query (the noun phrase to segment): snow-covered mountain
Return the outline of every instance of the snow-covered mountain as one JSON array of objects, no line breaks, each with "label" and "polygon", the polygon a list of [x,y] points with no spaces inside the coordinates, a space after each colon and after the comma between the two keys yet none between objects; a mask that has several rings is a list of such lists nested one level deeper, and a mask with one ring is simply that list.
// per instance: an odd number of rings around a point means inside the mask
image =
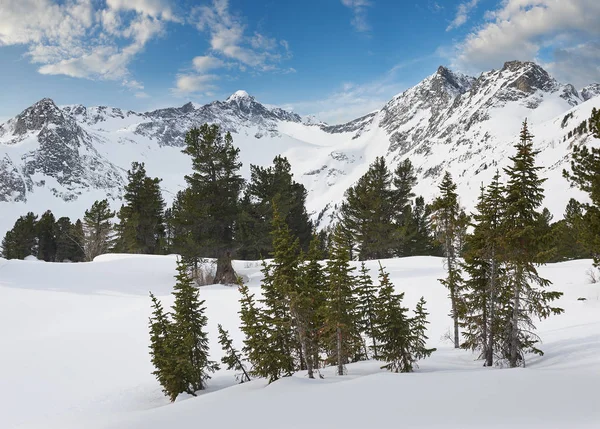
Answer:
[{"label": "snow-covered mountain", "polygon": [[325,223],[347,189],[363,174],[376,156],[385,156],[392,168],[408,156],[417,168],[420,181],[416,191],[429,199],[435,195],[437,184],[445,169],[451,171],[458,184],[463,204],[472,208],[481,183],[488,183],[495,170],[506,165],[523,120],[527,118],[532,126],[536,145],[542,152],[539,158],[548,178],[546,206],[559,217],[572,194],[560,172],[568,165],[568,155],[574,141],[593,141],[589,135],[566,138],[569,132],[589,116],[593,107],[600,107],[600,84],[591,84],[578,91],[571,85],[559,83],[534,62],[506,62],[502,69],[489,71],[476,78],[460,74],[443,67],[417,85],[396,96],[379,110],[344,124],[330,125],[275,107],[266,106],[244,91],[238,91],[224,101],[215,101],[204,106],[188,103],[182,106],[141,113],[111,107],[57,106],[51,99],[43,99],[0,126],[0,233],[10,227],[18,215],[50,209],[60,216],[80,217],[95,199],[108,197],[117,208],[126,173],[132,161],[145,161],[149,174],[163,178],[162,185],[167,201],[184,185],[183,177],[190,169],[189,159],[180,152],[186,130],[206,122],[217,123],[233,134],[234,144],[240,148],[244,174],[248,176],[249,164],[268,165],[277,153],[289,157],[296,178],[309,189],[308,210]]}]

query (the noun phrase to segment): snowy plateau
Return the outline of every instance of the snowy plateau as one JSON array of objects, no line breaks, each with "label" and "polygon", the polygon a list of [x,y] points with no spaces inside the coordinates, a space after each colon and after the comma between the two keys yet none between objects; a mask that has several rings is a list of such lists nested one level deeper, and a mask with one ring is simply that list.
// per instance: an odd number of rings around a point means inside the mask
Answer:
[{"label": "snowy plateau", "polygon": [[[232,372],[218,371],[198,397],[181,397],[171,405],[153,376],[148,352],[150,304],[147,290],[152,290],[169,307],[176,261],[174,256],[104,255],[89,263],[65,264],[0,259],[0,311],[1,341],[0,366],[0,426],[4,429],[109,429],[221,428],[276,429],[299,428],[389,429],[396,428],[539,428],[590,429],[600,427],[598,392],[600,380],[600,283],[590,284],[586,274],[592,261],[582,260],[541,266],[540,273],[553,282],[552,289],[565,292],[558,303],[566,312],[538,323],[544,356],[527,356],[525,369],[484,368],[471,352],[453,349],[451,344],[441,339],[452,326],[447,290],[436,280],[445,276],[442,258],[416,257],[380,261],[386,266],[398,291],[405,292],[405,304],[411,308],[424,295],[430,315],[429,345],[439,349],[429,358],[419,362],[419,369],[410,374],[393,374],[379,369],[381,363],[370,361],[347,365],[347,376],[335,376],[333,369],[320,370],[325,378],[310,380],[301,372],[268,385],[261,379],[237,385]],[[214,285],[200,288],[200,297],[206,300],[211,358],[220,359],[222,351],[217,341],[217,323],[229,330],[237,348],[243,344],[239,326],[239,292],[233,287]],[[249,279],[250,292],[260,294],[260,263],[236,260],[234,268]],[[376,275],[377,261],[369,261],[371,275]]]},{"label": "snowy plateau", "polygon": [[405,158],[410,158],[416,168],[419,181],[415,191],[430,201],[445,170],[450,171],[458,185],[462,204],[471,210],[482,185],[489,182],[495,171],[507,165],[523,119],[528,119],[535,137],[534,144],[541,152],[537,161],[544,169],[540,174],[547,178],[545,204],[557,219],[561,217],[569,197],[586,198],[575,190],[570,190],[561,172],[569,166],[569,153],[574,143],[599,144],[588,134],[567,138],[569,132],[590,116],[593,107],[600,107],[600,84],[591,84],[579,90],[568,84],[559,83],[536,63],[512,61],[497,70],[482,73],[478,78],[466,76],[443,67],[417,85],[394,97],[378,111],[341,125],[330,125],[278,108],[264,105],[244,91],[238,91],[225,100],[201,106],[194,103],[142,113],[104,106],[90,107],[79,105],[57,106],[51,99],[43,99],[0,126],[0,234],[11,228],[17,217],[31,211],[39,214],[50,208],[57,217],[80,218],[95,200],[108,197],[113,207],[118,209],[127,171],[133,161],[144,162],[149,175],[162,178],[163,195],[168,203],[185,184],[184,175],[192,170],[190,160],[181,151],[186,130],[206,122],[219,124],[233,135],[235,145],[239,147],[243,175],[248,178],[250,164],[268,165],[277,154],[284,154],[290,161],[296,179],[308,189],[307,210],[321,226],[329,223],[347,188],[355,183],[377,156],[384,156],[392,169]]}]

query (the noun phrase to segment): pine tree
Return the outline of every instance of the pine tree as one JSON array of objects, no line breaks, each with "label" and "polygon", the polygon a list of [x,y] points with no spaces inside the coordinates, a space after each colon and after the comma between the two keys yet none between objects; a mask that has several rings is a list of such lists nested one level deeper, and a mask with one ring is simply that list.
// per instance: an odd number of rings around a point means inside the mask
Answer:
[{"label": "pine tree", "polygon": [[319,236],[315,235],[310,243],[308,252],[305,256],[305,260],[300,269],[300,297],[300,302],[304,308],[302,311],[307,321],[306,325],[307,349],[306,357],[310,356],[312,366],[315,370],[319,368],[320,360],[319,351],[324,349],[320,333],[324,323],[324,311],[326,299],[326,279],[323,270],[319,261],[323,259],[323,253],[321,247],[321,242]]},{"label": "pine tree", "polygon": [[359,259],[363,260],[387,258],[391,256],[395,238],[393,221],[394,211],[394,205],[391,187],[392,178],[383,157],[378,157],[370,166],[368,171],[360,178],[356,185],[348,189],[340,210],[340,223],[353,244],[358,247]]},{"label": "pine tree", "polygon": [[413,189],[417,182],[417,178],[412,164],[410,159],[404,159],[397,167],[394,173],[393,182],[394,188],[391,195],[394,206],[394,218],[397,238],[396,239],[397,243],[395,252],[396,256],[409,256],[410,246],[410,241],[414,236],[416,232],[415,225],[412,221],[412,210],[411,201],[415,196]]},{"label": "pine tree", "polygon": [[421,297],[415,308],[414,313],[415,313],[414,317],[410,319],[411,337],[410,341],[415,361],[428,357],[437,349],[435,348],[427,348],[426,345],[428,338],[426,334],[427,326],[429,323],[427,320],[428,313],[425,307],[426,303],[424,297]]},{"label": "pine tree", "polygon": [[38,239],[38,258],[47,262],[54,262],[56,259],[57,246],[56,239],[56,221],[54,216],[50,210],[47,210],[40,218],[36,225],[36,232]]},{"label": "pine tree", "polygon": [[83,261],[85,257],[83,251],[82,235],[77,230],[82,227],[81,221],[78,220],[76,224],[72,224],[68,217],[62,217],[57,220],[55,225],[56,229],[56,253],[55,260],[58,262],[68,261],[73,262],[79,262]]},{"label": "pine tree", "polygon": [[152,374],[154,375],[161,386],[165,395],[174,401],[179,393],[183,392],[185,389],[181,380],[174,376],[174,369],[175,363],[170,349],[171,343],[171,339],[170,332],[172,327],[167,315],[164,311],[161,303],[150,291],[150,296],[152,303],[152,317],[149,318],[150,340],[150,349],[151,361],[155,369]]},{"label": "pine tree", "polygon": [[207,318],[204,313],[204,301],[199,299],[199,293],[187,271],[187,266],[178,260],[177,267],[176,283],[173,290],[174,302],[172,309],[173,320],[171,334],[171,351],[174,364],[173,373],[179,382],[180,392],[171,392],[171,399],[174,400],[179,393],[185,392],[194,396],[196,391],[203,390],[206,386],[206,380],[210,379],[210,373],[218,369],[218,365],[209,359],[209,354],[208,338],[205,329],[207,322]]},{"label": "pine tree", "polygon": [[25,215],[18,218],[12,229],[7,232],[2,242],[2,257],[9,259],[23,259],[30,255],[37,256],[38,252],[38,246],[36,230],[37,216],[30,212]]},{"label": "pine tree", "polygon": [[292,235],[299,239],[300,249],[307,251],[312,234],[312,225],[305,207],[307,192],[303,185],[294,181],[289,161],[284,157],[278,155],[274,158],[272,166],[265,168],[258,166],[250,165],[251,178],[241,203],[241,211],[237,229],[236,239],[240,244],[240,256],[245,259],[258,259],[271,255],[273,248],[269,233],[271,229],[273,216],[273,203],[276,202],[279,214],[285,221],[289,228]]},{"label": "pine tree", "polygon": [[446,267],[448,274],[446,279],[441,279],[440,282],[447,287],[450,293],[451,305],[451,315],[454,325],[454,335],[453,339],[455,348],[459,348],[459,317],[461,302],[459,287],[462,281],[458,262],[458,258],[462,249],[460,247],[460,237],[464,221],[461,217],[461,210],[458,201],[457,188],[449,172],[446,172],[442,181],[439,186],[440,196],[433,202],[434,219],[438,240],[442,246],[444,251]]},{"label": "pine tree", "polygon": [[[376,319],[379,308],[379,303],[377,293],[378,287],[374,285],[368,270],[364,262],[361,265],[357,279],[357,285],[355,289],[357,304],[356,309],[359,319],[359,330],[371,340],[370,348],[372,351],[374,359],[378,360],[378,354],[377,341],[375,337]],[[365,355],[368,356],[367,350],[365,350]]]},{"label": "pine tree", "polygon": [[124,197],[125,203],[121,208],[118,214],[119,220],[117,227],[118,235],[115,246],[116,250],[120,252],[148,254],[157,254],[161,252],[164,241],[165,230],[164,223],[164,203],[160,189],[161,179],[157,178],[153,179],[147,176],[144,163],[133,162],[131,168],[128,172],[128,182],[125,188]]},{"label": "pine tree", "polygon": [[86,210],[83,220],[83,244],[86,261],[91,261],[97,256],[108,252],[112,241],[112,225],[111,220],[115,214],[109,207],[108,200],[96,201],[89,210]]},{"label": "pine tree", "polygon": [[[185,246],[180,250],[187,252],[182,254],[186,260],[196,260],[200,257],[217,257],[217,268],[214,283],[229,284],[236,284],[237,278],[231,262],[234,245],[234,226],[239,217],[239,197],[244,181],[240,174],[239,149],[233,146],[233,139],[230,133],[223,135],[219,126],[205,124],[198,128],[193,128],[186,134],[183,152],[192,158],[193,174],[185,176],[189,189],[181,194],[182,201],[181,208],[184,212],[183,223],[187,232],[185,239],[194,242],[194,246]],[[188,254],[188,250],[195,253]]]},{"label": "pine tree", "polygon": [[221,359],[221,362],[226,365],[226,370],[233,370],[237,372],[236,379],[243,383],[251,380],[242,361],[240,352],[233,346],[233,342],[229,335],[228,331],[224,330],[221,324],[218,325],[219,338],[219,342],[225,354]]},{"label": "pine tree", "polygon": [[564,311],[560,308],[551,306],[549,303],[560,297],[563,293],[543,290],[551,283],[538,275],[536,265],[539,261],[540,240],[536,228],[540,215],[538,211],[543,199],[542,183],[546,180],[538,178],[538,171],[542,168],[535,165],[535,157],[539,152],[533,149],[532,137],[525,120],[520,136],[520,141],[515,145],[516,153],[511,159],[513,165],[505,169],[508,179],[505,194],[505,209],[502,228],[503,236],[503,258],[506,264],[511,300],[508,304],[510,311],[510,318],[505,321],[507,328],[504,356],[512,368],[524,363],[525,352],[543,353],[534,345],[540,340],[533,331],[535,327],[532,321],[532,316],[545,318],[552,314],[559,314]]},{"label": "pine tree", "polygon": [[402,306],[402,302],[404,295],[403,293],[397,294],[394,291],[394,287],[389,278],[389,275],[380,264],[379,275],[379,298],[380,303],[377,321],[376,338],[379,342],[380,360],[388,362],[380,368],[389,370],[393,372],[411,372],[413,368],[414,357],[411,352],[410,338],[411,339],[410,321],[406,314],[408,309]]},{"label": "pine tree", "polygon": [[339,225],[335,230],[332,238],[330,250],[330,258],[327,263],[326,270],[328,291],[324,310],[325,320],[323,332],[327,342],[326,348],[327,356],[327,361],[336,365],[338,375],[345,375],[345,365],[361,350],[361,341],[356,318],[356,304],[353,287],[355,280],[350,265],[349,250],[345,243],[345,238]]}]

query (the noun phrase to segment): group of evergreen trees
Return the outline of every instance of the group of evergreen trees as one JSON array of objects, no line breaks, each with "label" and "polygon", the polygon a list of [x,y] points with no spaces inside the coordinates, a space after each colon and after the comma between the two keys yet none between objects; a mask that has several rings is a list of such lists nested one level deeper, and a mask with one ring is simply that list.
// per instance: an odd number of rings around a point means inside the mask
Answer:
[{"label": "group of evergreen trees", "polygon": [[73,224],[68,217],[62,217],[57,220],[51,211],[47,211],[39,217],[31,212],[19,218],[12,229],[7,232],[2,242],[2,249],[1,256],[7,259],[23,259],[29,256],[33,256],[48,262],[61,262],[65,261],[78,262],[84,260],[83,229],[82,221],[78,221]]},{"label": "group of evergreen trees", "polygon": [[300,370],[307,370],[308,378],[314,378],[315,372],[324,365],[336,365],[339,376],[345,374],[345,364],[374,357],[385,362],[384,367],[396,372],[407,372],[412,370],[418,360],[431,354],[434,350],[425,348],[426,313],[423,300],[417,308],[414,318],[406,315],[407,310],[402,304],[403,294],[396,294],[385,270],[380,267],[379,286],[374,285],[364,264],[360,276],[354,276],[350,261],[350,251],[343,229],[336,228],[330,241],[329,258],[323,266],[320,262],[322,255],[319,238],[314,236],[306,253],[300,249],[299,242],[276,210],[273,219],[273,261],[263,264],[262,299],[258,303],[245,285],[240,284],[242,331],[245,335],[243,352],[251,366],[250,373],[255,376],[267,378],[271,382]]},{"label": "group of evergreen trees", "polygon": [[415,198],[413,190],[417,180],[413,166],[409,158],[400,163],[392,175],[383,157],[377,157],[368,170],[352,187],[347,190],[339,213],[340,223],[353,255],[362,260],[388,258],[393,256],[440,255],[441,249],[434,239],[430,219],[432,207],[426,204],[422,197]]},{"label": "group of evergreen trees", "polygon": [[[456,251],[461,249],[460,236],[466,223],[459,209],[456,187],[447,173],[440,187],[441,196],[436,200],[434,215],[438,217],[447,265],[448,277],[440,281],[449,288],[454,322],[454,344],[478,352],[485,365],[506,364],[513,368],[525,364],[525,354],[529,352],[543,354],[536,345],[540,339],[535,333],[533,318],[543,319],[553,314],[561,314],[563,310],[550,304],[563,293],[545,290],[552,283],[538,274],[537,266],[548,261],[546,237],[548,225],[547,211],[539,210],[543,200],[543,180],[537,176],[541,167],[535,165],[535,157],[538,152],[534,150],[531,135],[525,122],[522,129],[519,143],[515,144],[516,154],[510,158],[512,165],[504,169],[507,179],[506,184],[502,184],[500,174],[496,174],[491,184],[482,191],[471,223],[472,233],[464,236],[464,261],[460,262],[456,257]],[[459,325],[463,330],[463,343],[459,338]]]}]

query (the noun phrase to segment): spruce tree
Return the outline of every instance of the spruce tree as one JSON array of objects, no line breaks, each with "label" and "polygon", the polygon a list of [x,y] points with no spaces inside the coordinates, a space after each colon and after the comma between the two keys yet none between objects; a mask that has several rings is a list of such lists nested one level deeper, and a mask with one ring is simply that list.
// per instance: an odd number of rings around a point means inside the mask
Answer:
[{"label": "spruce tree", "polygon": [[79,220],[73,225],[68,217],[62,217],[57,220],[55,225],[56,229],[56,253],[55,260],[58,262],[68,261],[75,262],[79,262],[83,261],[85,257],[83,251],[82,234],[79,229],[83,226]]},{"label": "spruce tree", "polygon": [[108,252],[112,241],[112,235],[113,229],[111,220],[115,214],[109,207],[108,200],[96,201],[89,210],[86,210],[83,220],[83,246],[86,260],[91,261],[97,256]]},{"label": "spruce tree", "polygon": [[157,178],[153,179],[147,176],[144,163],[133,162],[131,168],[128,172],[128,182],[125,187],[124,198],[125,203],[121,208],[118,214],[119,220],[117,227],[118,234],[114,248],[119,252],[149,254],[157,254],[161,252],[164,241],[165,230],[164,221],[164,202],[161,194],[160,185],[161,179]]},{"label": "spruce tree", "polygon": [[[357,284],[355,291],[357,304],[356,309],[359,319],[359,328],[360,332],[368,337],[371,341],[370,348],[373,354],[374,359],[378,360],[378,354],[377,341],[375,337],[376,321],[377,313],[380,307],[377,294],[379,288],[373,284],[373,281],[364,262],[361,265],[357,279]],[[365,355],[368,356],[367,350],[365,350]]]},{"label": "spruce tree", "polygon": [[182,381],[175,376],[174,370],[175,364],[171,350],[171,338],[170,334],[172,327],[167,315],[164,311],[161,303],[150,291],[150,296],[152,303],[152,315],[149,319],[150,341],[150,349],[151,361],[155,369],[152,374],[154,375],[161,386],[165,395],[169,397],[173,403],[178,394],[185,390]]},{"label": "spruce tree", "polygon": [[193,174],[185,176],[189,191],[180,194],[184,200],[181,208],[185,211],[183,222],[187,231],[186,240],[191,240],[196,246],[185,246],[181,250],[187,252],[192,250],[193,254],[181,253],[188,260],[197,260],[201,257],[217,257],[217,267],[214,283],[235,284],[237,279],[232,263],[232,253],[234,249],[234,234],[235,224],[239,217],[239,197],[244,181],[238,172],[242,165],[239,161],[239,149],[233,146],[233,138],[229,132],[224,135],[218,125],[205,124],[197,128],[193,128],[186,134],[183,152],[191,157]]},{"label": "spruce tree", "polygon": [[455,348],[460,347],[459,338],[459,317],[461,300],[459,288],[462,280],[458,260],[461,250],[460,243],[461,233],[463,230],[464,218],[461,219],[461,209],[459,205],[456,185],[453,181],[449,172],[446,172],[442,181],[439,186],[440,196],[433,202],[433,216],[438,240],[442,246],[444,252],[446,268],[448,274],[446,279],[440,279],[440,282],[447,287],[450,293],[451,305],[451,316],[453,320],[454,328],[454,333],[453,340]]},{"label": "spruce tree", "polygon": [[395,255],[400,257],[405,256],[410,256],[410,251],[411,247],[410,242],[414,237],[416,232],[415,225],[412,221],[412,211],[411,201],[415,196],[413,189],[417,182],[417,178],[412,164],[410,159],[404,159],[397,167],[394,173],[393,182],[394,188],[391,193],[391,197],[394,205],[394,217],[396,233]]},{"label": "spruce tree", "polygon": [[226,365],[226,369],[236,371],[236,379],[243,383],[251,380],[242,361],[241,354],[234,346],[232,340],[229,335],[228,331],[224,330],[221,324],[218,324],[219,339],[219,343],[222,347],[223,351],[226,354],[221,358],[221,362]]},{"label": "spruce tree", "polygon": [[2,257],[9,259],[23,259],[29,256],[37,256],[38,252],[38,243],[36,231],[37,217],[34,213],[30,212],[25,215],[18,218],[12,229],[7,232],[2,242]]},{"label": "spruce tree", "polygon": [[426,343],[428,339],[426,333],[428,322],[427,317],[429,314],[425,308],[426,302],[423,296],[421,297],[414,311],[414,316],[410,320],[411,337],[410,339],[412,351],[415,360],[419,360],[430,356],[437,348],[427,348]]},{"label": "spruce tree", "polygon": [[525,120],[520,135],[520,141],[515,145],[516,153],[511,159],[512,165],[504,170],[508,178],[505,194],[505,208],[502,227],[503,241],[503,258],[506,264],[507,274],[511,300],[507,304],[510,309],[510,318],[504,322],[507,327],[504,354],[511,368],[525,363],[525,352],[542,353],[535,345],[539,340],[538,336],[533,332],[535,328],[531,317],[545,318],[552,314],[561,314],[563,310],[557,307],[552,307],[550,303],[560,297],[563,293],[543,290],[552,282],[539,276],[536,267],[539,262],[540,239],[537,235],[537,224],[541,215],[538,210],[543,200],[543,190],[542,185],[545,180],[538,177],[538,173],[541,167],[535,165],[535,156],[540,152],[534,150],[531,135]]},{"label": "spruce tree", "polygon": [[324,311],[325,318],[323,332],[327,342],[326,346],[327,362],[337,365],[337,375],[345,375],[345,365],[350,362],[351,358],[361,351],[361,341],[356,318],[356,301],[353,295],[355,279],[352,273],[353,269],[350,265],[349,249],[346,244],[342,229],[338,226],[335,230],[331,239],[330,258],[327,262],[326,270],[327,280],[327,296]]},{"label": "spruce tree", "polygon": [[199,293],[187,271],[187,266],[178,259],[177,268],[176,283],[173,290],[174,302],[172,309],[172,315],[173,319],[170,346],[174,364],[173,373],[179,382],[180,392],[172,392],[171,399],[174,400],[179,393],[185,392],[195,396],[197,391],[205,389],[206,385],[206,380],[210,379],[210,374],[218,369],[218,365],[209,359],[209,352],[208,339],[205,329],[208,320],[205,314],[204,301],[199,299]]},{"label": "spruce tree", "polygon": [[36,225],[36,232],[38,239],[38,258],[47,262],[54,262],[56,259],[57,248],[56,235],[56,221],[52,212],[48,209],[40,218]]}]

